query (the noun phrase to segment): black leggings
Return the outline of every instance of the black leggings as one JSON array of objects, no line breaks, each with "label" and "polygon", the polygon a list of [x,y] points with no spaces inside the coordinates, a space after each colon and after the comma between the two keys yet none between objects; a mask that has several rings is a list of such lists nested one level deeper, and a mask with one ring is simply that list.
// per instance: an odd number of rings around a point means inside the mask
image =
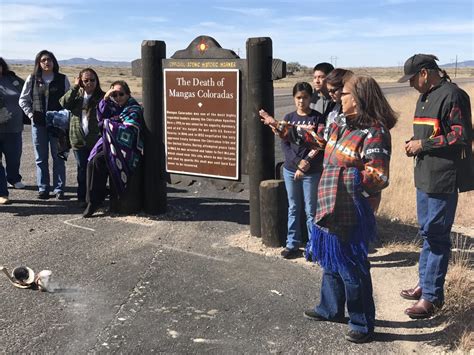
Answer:
[{"label": "black leggings", "polygon": [[[106,152],[102,151],[96,154],[92,160],[88,162],[87,169],[87,185],[86,202],[97,205],[101,204],[105,199],[108,192],[107,186],[107,182],[109,175],[109,171],[107,166],[105,153]],[[114,189],[113,188],[112,183],[110,183],[110,192],[112,193]]]}]

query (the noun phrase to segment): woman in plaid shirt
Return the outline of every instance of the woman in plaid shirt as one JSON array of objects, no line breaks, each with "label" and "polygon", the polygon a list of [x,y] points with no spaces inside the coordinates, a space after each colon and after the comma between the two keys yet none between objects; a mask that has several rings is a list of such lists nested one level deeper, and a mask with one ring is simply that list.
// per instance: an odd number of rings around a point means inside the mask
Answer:
[{"label": "woman in plaid shirt", "polygon": [[344,305],[347,305],[350,329],[346,335],[347,340],[358,343],[370,341],[374,333],[375,310],[368,257],[368,242],[375,238],[375,223],[374,210],[379,203],[381,190],[388,186],[391,139],[389,131],[396,123],[397,117],[384,96],[379,86],[373,78],[366,76],[351,76],[346,78],[342,93],[342,114],[330,126],[327,142],[324,138],[324,127],[299,126],[277,121],[262,109],[260,113],[263,123],[270,126],[283,139],[310,145],[315,150],[324,150],[323,172],[318,189],[317,210],[311,237],[311,250],[306,250],[308,254],[323,267],[320,304],[312,310],[305,311],[304,315],[314,320],[325,321],[344,321]]}]

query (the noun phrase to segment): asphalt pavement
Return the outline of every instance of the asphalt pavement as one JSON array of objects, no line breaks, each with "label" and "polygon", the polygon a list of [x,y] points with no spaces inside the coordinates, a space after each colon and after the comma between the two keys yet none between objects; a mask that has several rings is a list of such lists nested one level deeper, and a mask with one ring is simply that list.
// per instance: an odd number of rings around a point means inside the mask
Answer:
[{"label": "asphalt pavement", "polygon": [[399,352],[398,346],[385,334],[377,334],[373,343],[358,345],[350,343],[343,338],[348,326],[341,324],[311,321],[303,317],[303,311],[318,303],[321,272],[318,266],[307,268],[283,259],[246,252],[228,243],[233,235],[249,233],[248,191],[237,193],[219,189],[203,180],[190,186],[168,185],[168,212],[160,216],[117,216],[104,211],[89,219],[83,219],[75,197],[75,162],[72,155],[67,162],[67,179],[66,200],[38,200],[35,182],[35,169],[30,127],[26,126],[23,136],[23,152],[21,172],[27,188],[23,190],[10,189],[11,205],[0,206],[1,254],[0,264],[11,269],[16,266],[27,265],[35,270],[50,269],[52,273],[52,293],[19,289],[12,286],[4,275],[0,275],[0,353],[46,353],[67,354],[100,353],[375,353]]}]

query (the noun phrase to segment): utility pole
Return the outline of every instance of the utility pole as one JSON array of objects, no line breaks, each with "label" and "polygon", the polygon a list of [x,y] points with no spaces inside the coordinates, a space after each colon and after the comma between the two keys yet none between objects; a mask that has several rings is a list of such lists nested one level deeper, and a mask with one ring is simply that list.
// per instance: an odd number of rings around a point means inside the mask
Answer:
[{"label": "utility pole", "polygon": [[337,67],[337,61],[338,57],[336,56],[331,56],[330,59],[331,64],[335,65],[333,66],[336,67]]},{"label": "utility pole", "polygon": [[455,72],[454,77],[456,77],[457,73],[458,58],[458,55],[456,55],[455,68]]}]

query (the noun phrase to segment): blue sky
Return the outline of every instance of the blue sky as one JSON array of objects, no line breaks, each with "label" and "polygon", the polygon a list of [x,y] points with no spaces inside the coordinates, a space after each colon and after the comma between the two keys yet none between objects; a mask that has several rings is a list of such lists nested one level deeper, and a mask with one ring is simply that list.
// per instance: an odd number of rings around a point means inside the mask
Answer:
[{"label": "blue sky", "polygon": [[413,53],[432,53],[438,56],[441,64],[451,62],[457,55],[459,61],[474,59],[473,49],[474,45],[473,5],[472,0],[333,0],[323,1],[295,0],[251,1],[147,0],[119,1],[59,0],[55,1],[31,0],[0,0],[0,55],[8,59],[34,59],[35,54],[44,48],[53,51],[58,59],[68,59],[74,57],[92,57],[103,60],[132,60],[140,57],[141,40],[150,39],[162,40],[166,42],[168,58],[177,50],[185,48],[197,35],[208,35],[213,37],[225,48],[232,49],[244,57],[247,37],[272,37],[274,57],[311,66],[318,62],[327,61],[342,67],[365,66],[399,66]]}]

